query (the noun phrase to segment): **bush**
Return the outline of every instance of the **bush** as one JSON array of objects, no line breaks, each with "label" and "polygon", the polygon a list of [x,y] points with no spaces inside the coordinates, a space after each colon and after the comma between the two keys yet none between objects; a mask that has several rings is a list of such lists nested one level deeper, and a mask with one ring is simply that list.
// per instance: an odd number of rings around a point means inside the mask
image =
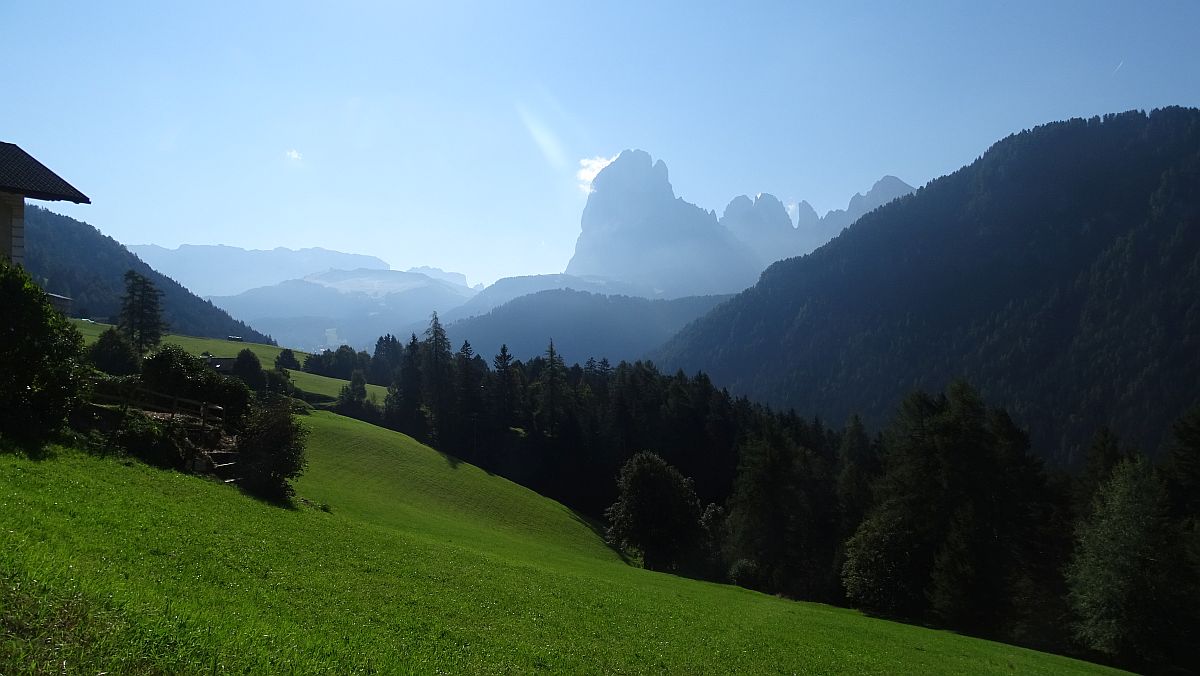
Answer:
[{"label": "bush", "polygon": [[158,421],[135,410],[127,410],[116,429],[108,437],[109,443],[126,453],[158,467],[180,469],[184,466],[184,456],[182,444],[182,432],[175,424]]},{"label": "bush", "polygon": [[654,453],[640,452],[624,464],[618,478],[619,499],[604,512],[609,521],[608,536],[610,542],[624,550],[640,550],[645,568],[653,570],[674,570],[700,541],[699,506],[692,482]]},{"label": "bush", "polygon": [[276,358],[275,365],[276,369],[293,369],[298,370],[302,367],[291,348],[284,348]]},{"label": "bush", "polygon": [[31,442],[39,441],[60,427],[79,400],[83,391],[82,337],[70,322],[52,307],[44,294],[22,268],[0,262],[0,297],[3,309],[3,319],[0,323],[0,436]]},{"label": "bush", "polygon": [[758,564],[751,560],[743,558],[736,561],[732,564],[728,572],[729,579],[731,583],[745,588],[756,590],[762,590],[765,586],[762,572]]},{"label": "bush", "polygon": [[247,491],[268,499],[281,501],[289,499],[294,493],[289,481],[302,473],[306,465],[305,448],[308,431],[291,414],[291,398],[274,395],[268,395],[253,403],[245,417],[238,437],[239,465],[243,470],[242,485]]},{"label": "bush", "polygon": [[121,333],[115,329],[109,328],[100,335],[96,343],[91,346],[88,352],[92,363],[100,370],[111,375],[122,376],[135,374],[140,371],[140,355],[130,341]]},{"label": "bush", "polygon": [[253,390],[261,391],[265,388],[267,380],[258,357],[248,348],[243,348],[237,355],[232,370],[233,375],[237,376]]},{"label": "bush", "polygon": [[193,356],[177,345],[167,344],[145,360],[143,367],[142,381],[147,388],[160,393],[218,405],[225,409],[225,420],[227,425],[233,425],[247,410],[251,396],[248,388],[240,379],[223,377],[208,367],[204,360]]}]

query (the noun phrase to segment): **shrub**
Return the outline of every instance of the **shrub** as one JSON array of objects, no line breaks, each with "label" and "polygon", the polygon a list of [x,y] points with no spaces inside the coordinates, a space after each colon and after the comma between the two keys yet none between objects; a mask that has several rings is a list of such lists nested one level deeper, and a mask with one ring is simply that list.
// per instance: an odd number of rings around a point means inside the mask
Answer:
[{"label": "shrub", "polygon": [[84,370],[81,363],[83,340],[74,326],[51,306],[45,295],[22,268],[0,262],[0,297],[3,309],[3,319],[0,323],[0,436],[36,442],[60,427],[82,394]]},{"label": "shrub", "polygon": [[239,465],[243,469],[242,486],[249,492],[271,500],[286,500],[294,494],[288,480],[300,475],[306,466],[305,447],[308,431],[291,414],[292,403],[289,398],[276,395],[267,395],[251,404],[238,437]]},{"label": "shrub", "polygon": [[699,542],[699,505],[692,482],[654,453],[642,452],[632,457],[621,469],[618,479],[619,499],[604,512],[609,521],[608,538],[611,543],[628,551],[634,549],[641,551],[644,567],[654,570],[675,569]]},{"label": "shrub", "polygon": [[115,329],[109,328],[100,335],[96,343],[92,345],[88,351],[91,361],[99,370],[112,375],[120,376],[136,374],[140,371],[140,355],[132,343],[121,333]]},{"label": "shrub", "polygon": [[756,562],[743,558],[734,562],[730,567],[728,574],[730,582],[734,584],[748,589],[761,590],[764,588],[764,581],[761,569]]},{"label": "shrub", "polygon": [[300,369],[301,365],[294,353],[290,348],[284,348],[276,358],[274,366],[278,369]]},{"label": "shrub", "polygon": [[158,467],[179,469],[184,466],[184,457],[181,431],[175,424],[158,421],[135,410],[127,410],[118,426],[108,437],[109,442],[122,451]]},{"label": "shrub", "polygon": [[167,344],[145,360],[142,375],[143,384],[150,389],[163,394],[191,399],[221,406],[225,409],[225,420],[227,425],[234,425],[247,409],[251,396],[248,388],[240,379],[223,377],[208,367],[204,360],[188,354],[181,346]]},{"label": "shrub", "polygon": [[265,388],[267,380],[258,357],[248,348],[243,348],[237,355],[232,370],[233,375],[237,376],[253,390],[261,391]]}]

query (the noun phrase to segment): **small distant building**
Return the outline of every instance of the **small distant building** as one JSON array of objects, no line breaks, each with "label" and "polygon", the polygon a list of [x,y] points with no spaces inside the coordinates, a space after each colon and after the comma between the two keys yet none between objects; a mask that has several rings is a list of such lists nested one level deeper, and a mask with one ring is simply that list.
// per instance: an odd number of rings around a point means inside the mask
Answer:
[{"label": "small distant building", "polygon": [[231,375],[237,358],[229,357],[231,358],[215,357],[210,355],[206,357],[206,364],[215,371],[223,375]]},{"label": "small distant building", "polygon": [[16,145],[0,141],[0,257],[17,264],[24,264],[24,199],[31,199],[45,201],[68,201],[80,204],[90,204],[90,199]]}]

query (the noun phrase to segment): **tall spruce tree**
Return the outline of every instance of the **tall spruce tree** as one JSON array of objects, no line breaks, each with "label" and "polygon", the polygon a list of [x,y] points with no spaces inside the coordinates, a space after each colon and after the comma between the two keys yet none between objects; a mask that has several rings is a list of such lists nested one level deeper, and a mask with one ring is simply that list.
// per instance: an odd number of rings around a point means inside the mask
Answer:
[{"label": "tall spruce tree", "polygon": [[536,413],[537,421],[543,434],[552,438],[557,435],[564,416],[565,400],[567,395],[566,370],[564,361],[551,340],[546,350],[546,362],[538,380],[538,399]]},{"label": "tall spruce tree", "polygon": [[119,319],[119,329],[126,335],[137,350],[143,354],[160,343],[167,326],[162,317],[161,302],[162,292],[154,286],[150,279],[132,270],[128,270],[124,276],[126,291],[122,299],[122,306]]},{"label": "tall spruce tree", "polygon": [[506,344],[502,344],[498,353],[493,360],[494,375],[493,402],[496,423],[502,432],[512,426],[514,422],[516,405],[519,397],[519,385],[512,355],[509,351]]}]

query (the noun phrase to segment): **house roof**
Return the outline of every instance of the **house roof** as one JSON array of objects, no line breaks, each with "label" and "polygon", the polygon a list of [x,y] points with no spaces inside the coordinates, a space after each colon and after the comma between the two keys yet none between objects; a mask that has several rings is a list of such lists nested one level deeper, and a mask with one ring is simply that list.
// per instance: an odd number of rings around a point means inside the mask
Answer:
[{"label": "house roof", "polygon": [[0,142],[0,192],[6,192],[20,194],[30,198],[49,201],[67,201],[90,204],[90,199],[67,182],[16,145],[11,143]]}]

